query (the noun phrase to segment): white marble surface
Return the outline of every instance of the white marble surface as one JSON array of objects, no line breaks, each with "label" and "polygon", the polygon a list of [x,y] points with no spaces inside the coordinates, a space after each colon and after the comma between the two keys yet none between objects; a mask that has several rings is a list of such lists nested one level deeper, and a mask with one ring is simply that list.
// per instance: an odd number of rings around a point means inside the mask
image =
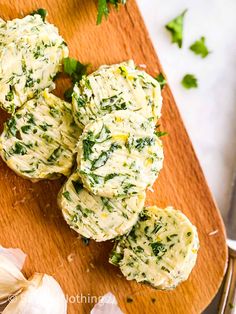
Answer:
[{"label": "white marble surface", "polygon": [[[236,56],[236,0],[230,0],[155,0],[137,0],[154,45],[163,66],[181,113],[210,187],[221,211],[224,213],[227,209],[231,187],[233,172],[236,166]],[[186,7],[188,11],[185,17],[184,34],[184,41],[182,49],[171,43],[169,33],[165,30],[164,25],[183,11]],[[212,53],[204,59],[193,54],[188,48],[190,44],[205,35],[207,44]],[[179,82],[186,73],[194,73],[199,80],[199,88],[195,90],[185,90]]]}]

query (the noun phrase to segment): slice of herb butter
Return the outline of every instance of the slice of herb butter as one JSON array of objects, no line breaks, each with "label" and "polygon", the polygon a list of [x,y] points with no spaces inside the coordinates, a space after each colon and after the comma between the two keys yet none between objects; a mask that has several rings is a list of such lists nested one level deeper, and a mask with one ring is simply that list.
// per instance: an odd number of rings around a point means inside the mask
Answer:
[{"label": "slice of herb butter", "polygon": [[58,197],[58,203],[62,211],[64,218],[71,228],[86,238],[91,238],[97,241],[103,241],[111,239],[129,232],[138,219],[138,216],[144,206],[145,196],[145,192],[143,192],[138,195],[123,199],[110,199],[103,197],[96,196],[84,189],[77,170],[75,173],[71,175],[61,190]]},{"label": "slice of herb butter", "polygon": [[158,289],[171,289],[175,287],[181,282],[187,279],[196,262],[197,254],[199,246],[198,236],[196,227],[192,225],[188,218],[181,212],[170,207],[163,209],[154,206],[145,208],[141,214],[138,222],[127,236],[123,236],[116,244],[110,256],[110,263],[119,266],[125,277],[129,280],[135,280],[139,282],[147,283]]},{"label": "slice of herb butter", "polygon": [[137,112],[156,123],[157,120],[160,116],[162,101],[161,91],[159,83],[152,77],[145,72],[137,69],[132,61],[131,61],[113,65],[103,65],[98,70],[91,74],[83,77],[79,84],[75,85],[72,97],[73,109],[75,120],[78,124],[82,128],[92,120],[114,111],[128,109]]},{"label": "slice of herb butter", "polygon": [[4,124],[4,130],[0,138],[0,154],[9,167],[18,174],[33,181],[47,178],[52,179],[57,177],[61,174],[68,176],[74,161],[74,155],[75,147],[81,132],[77,125],[73,121],[70,104],[49,93],[45,89],[38,97],[27,102]]},{"label": "slice of herb butter", "polygon": [[82,181],[86,188],[94,194],[110,198],[137,194],[153,184],[159,173],[163,164],[163,153],[162,142],[154,132],[153,125],[145,118],[139,114],[128,110],[121,110],[104,116],[91,123],[86,126],[78,144],[78,156],[77,161],[81,176]]},{"label": "slice of herb butter", "polygon": [[55,85],[53,81],[56,75],[61,69],[63,59],[68,56],[68,48],[62,37],[58,33],[58,29],[53,25],[43,21],[39,14],[27,16],[21,19],[15,19],[4,23],[0,21],[0,106],[12,114],[15,110],[28,100],[36,96],[36,94],[46,88],[50,90],[54,89]]}]

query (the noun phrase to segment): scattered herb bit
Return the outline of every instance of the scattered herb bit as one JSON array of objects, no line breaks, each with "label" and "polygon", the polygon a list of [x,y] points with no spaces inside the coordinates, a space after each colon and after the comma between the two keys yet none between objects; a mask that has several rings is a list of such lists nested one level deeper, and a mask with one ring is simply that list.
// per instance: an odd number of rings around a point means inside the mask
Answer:
[{"label": "scattered herb bit", "polygon": [[187,235],[188,237],[191,236],[192,232],[188,232]]},{"label": "scattered herb bit", "polygon": [[67,191],[63,192],[62,194],[68,201],[72,201],[70,195],[71,194]]},{"label": "scattered herb bit", "polygon": [[83,236],[82,235],[81,239],[84,245],[87,246],[89,245],[90,239]]},{"label": "scattered herb bit", "polygon": [[182,47],[183,37],[183,27],[184,17],[187,11],[187,9],[183,11],[184,12],[172,20],[167,24],[165,26],[168,31],[170,31],[170,32],[172,36],[172,43],[177,43],[178,47],[180,48]]},{"label": "scattered herb bit", "polygon": [[201,55],[202,58],[204,58],[210,53],[208,49],[205,44],[205,37],[201,37],[201,38],[193,43],[193,44],[188,48],[196,54],[199,55]]},{"label": "scattered herb bit", "polygon": [[168,132],[164,132],[157,130],[156,129],[155,133],[158,137],[162,137],[163,136],[168,135]]},{"label": "scattered herb bit", "polygon": [[111,254],[110,259],[112,264],[117,265],[118,265],[122,258],[123,258],[123,254],[115,252],[114,250]]},{"label": "scattered herb bit", "polygon": [[187,89],[196,88],[198,87],[198,82],[196,77],[192,74],[186,74],[183,78],[181,82],[182,86]]},{"label": "scattered herb bit", "polygon": [[156,299],[155,298],[151,298],[151,302],[154,304],[156,301]]},{"label": "scattered herb bit", "polygon": [[128,298],[126,299],[127,303],[132,303],[133,301],[134,300],[130,297],[126,297]]},{"label": "scattered herb bit", "polygon": [[126,0],[98,0],[98,8],[97,21],[97,25],[101,24],[103,16],[107,19],[108,15],[109,15],[109,11],[108,4],[111,4],[113,6],[117,9],[118,9],[119,4],[123,4],[123,6],[126,2]]},{"label": "scattered herb bit", "polygon": [[159,82],[161,89],[162,90],[164,88],[167,83],[167,81],[163,74],[161,73],[159,74],[154,78]]},{"label": "scattered herb bit", "polygon": [[45,9],[41,8],[39,8],[39,9],[32,12],[31,15],[36,15],[36,14],[40,15],[43,21],[45,21],[45,19],[47,15],[47,11]]}]

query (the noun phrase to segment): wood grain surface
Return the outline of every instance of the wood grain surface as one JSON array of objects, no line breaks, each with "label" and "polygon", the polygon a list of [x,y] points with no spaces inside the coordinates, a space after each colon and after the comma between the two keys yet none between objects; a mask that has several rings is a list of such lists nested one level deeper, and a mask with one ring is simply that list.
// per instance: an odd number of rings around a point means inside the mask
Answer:
[{"label": "wood grain surface", "polygon": [[[170,205],[182,210],[198,228],[201,247],[196,265],[188,280],[172,291],[157,291],[147,286],[125,280],[117,268],[108,263],[108,255],[113,245],[112,242],[98,243],[91,241],[86,247],[75,232],[71,231],[64,221],[56,203],[57,193],[64,179],[54,181],[44,181],[34,184],[17,176],[0,160],[0,243],[7,247],[21,247],[28,255],[24,270],[26,275],[30,275],[34,272],[44,272],[54,276],[58,280],[69,299],[69,314],[89,312],[97,298],[109,291],[115,294],[122,309],[125,313],[141,314],[145,313],[192,314],[199,313],[209,304],[219,287],[225,271],[227,256],[224,227],[218,210],[213,200],[169,87],[167,85],[163,92],[164,100],[161,123],[162,129],[170,134],[163,139],[165,156],[164,167],[158,180],[155,184],[153,193],[148,193],[147,204],[156,204],[162,207]],[[42,7],[48,10],[48,20],[58,26],[70,49],[70,55],[77,58],[82,62],[92,63],[92,70],[103,64],[110,64],[133,58],[137,64],[146,64],[148,72],[152,75],[159,73],[162,69],[134,0],[129,0],[127,7],[122,7],[118,13],[112,11],[108,21],[104,21],[100,26],[96,26],[96,0],[50,0],[44,1],[26,0],[10,1],[0,0],[0,14],[3,19],[21,17],[35,9]],[[61,96],[69,81],[59,77],[56,94]],[[1,110],[0,115],[0,127],[8,116]],[[127,297],[132,298],[133,302],[127,302]],[[214,235],[209,234],[216,230]]]}]

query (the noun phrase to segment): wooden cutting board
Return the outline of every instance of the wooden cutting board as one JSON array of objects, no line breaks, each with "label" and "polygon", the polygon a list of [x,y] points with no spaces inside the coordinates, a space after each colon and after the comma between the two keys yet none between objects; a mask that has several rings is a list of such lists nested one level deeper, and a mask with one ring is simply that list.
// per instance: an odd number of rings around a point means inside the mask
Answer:
[{"label": "wooden cutting board", "polygon": [[[224,227],[218,210],[213,200],[169,87],[167,85],[163,92],[164,99],[161,123],[163,129],[170,134],[163,139],[165,156],[164,168],[158,180],[155,184],[153,193],[148,193],[147,204],[155,204],[164,207],[170,204],[183,211],[198,228],[201,246],[196,266],[188,280],[172,291],[158,291],[146,286],[125,280],[117,268],[108,263],[108,256],[113,244],[109,242],[101,243],[90,242],[88,246],[84,245],[75,232],[71,231],[64,221],[56,203],[57,193],[64,179],[54,181],[44,181],[34,184],[17,176],[0,160],[0,244],[7,247],[21,247],[28,255],[24,270],[27,276],[36,271],[49,273],[58,280],[69,299],[69,314],[78,313],[89,313],[97,298],[109,291],[115,294],[122,309],[125,313],[141,314],[146,313],[190,314],[199,313],[208,305],[217,291],[224,275],[227,257]],[[46,8],[49,14],[48,20],[57,26],[68,44],[71,56],[78,58],[82,62],[91,63],[94,69],[103,64],[110,64],[133,58],[137,64],[146,64],[148,72],[153,76],[162,70],[137,6],[134,0],[128,0],[128,5],[117,13],[113,12],[107,21],[96,27],[96,9],[97,1],[89,0],[37,0],[24,0],[12,1],[0,0],[0,15],[4,20],[22,16],[40,7]],[[58,82],[57,94],[61,96],[69,82],[60,78]],[[1,110],[0,127],[8,116]],[[127,302],[127,297],[132,298],[133,302]]]}]

